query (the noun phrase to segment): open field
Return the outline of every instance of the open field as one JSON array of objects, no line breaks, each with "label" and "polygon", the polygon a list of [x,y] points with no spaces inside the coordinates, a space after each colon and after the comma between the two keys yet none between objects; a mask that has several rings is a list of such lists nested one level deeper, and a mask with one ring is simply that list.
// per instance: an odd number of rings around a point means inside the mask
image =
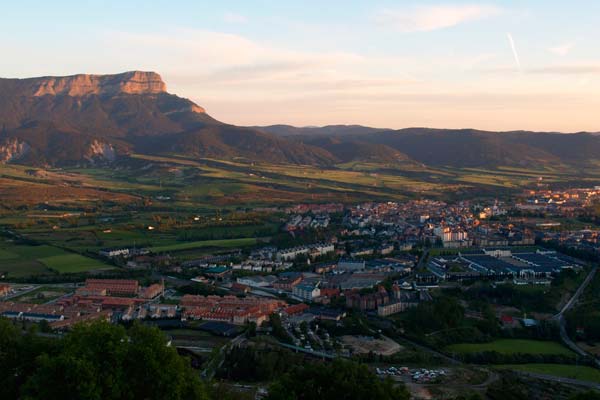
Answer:
[{"label": "open field", "polygon": [[516,339],[500,339],[487,343],[463,343],[450,345],[445,349],[447,352],[460,353],[497,352],[503,354],[522,354],[565,355],[572,355],[573,353],[567,348],[556,342]]},{"label": "open field", "polygon": [[49,268],[59,273],[74,273],[85,272],[95,270],[105,270],[115,268],[106,264],[105,264],[98,260],[82,256],[78,254],[66,254],[62,255],[59,255],[41,258],[38,260]]},{"label": "open field", "polygon": [[112,267],[94,259],[68,252],[59,248],[47,245],[34,246],[21,244],[17,245],[9,241],[0,243],[0,273],[5,273],[10,278],[17,278],[45,274],[50,274],[54,272],[63,273],[71,273],[112,268]]},{"label": "open field", "polygon": [[152,252],[161,253],[159,252],[177,251],[188,250],[207,247],[226,248],[246,247],[256,244],[256,238],[241,238],[239,239],[209,240],[204,241],[188,242],[180,243],[171,245],[154,247],[150,249]]},{"label": "open field", "polygon": [[341,337],[342,342],[353,349],[354,354],[367,354],[371,353],[379,355],[389,356],[403,349],[404,348],[391,339],[384,336],[378,339],[369,337],[346,335]]},{"label": "open field", "polygon": [[559,364],[517,364],[515,365],[504,365],[498,366],[498,368],[505,369],[550,375],[560,377],[580,380],[600,383],[600,370],[586,366],[567,365]]}]

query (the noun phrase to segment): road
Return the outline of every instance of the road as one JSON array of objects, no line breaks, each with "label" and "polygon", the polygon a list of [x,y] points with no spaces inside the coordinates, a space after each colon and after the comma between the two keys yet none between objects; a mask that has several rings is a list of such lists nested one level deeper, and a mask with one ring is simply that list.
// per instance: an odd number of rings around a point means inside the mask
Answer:
[{"label": "road", "polygon": [[597,267],[593,267],[584,281],[580,286],[575,293],[563,307],[560,312],[553,316],[553,319],[558,320],[562,317],[564,313],[570,309],[575,303],[596,274]]},{"label": "road", "polygon": [[343,356],[332,353],[318,352],[320,351],[311,350],[298,346],[287,344],[282,342],[278,342],[279,345],[286,348],[293,350],[297,352],[300,352],[311,355],[318,358],[327,359],[334,359],[339,357],[343,357]]},{"label": "road", "polygon": [[566,384],[570,384],[574,385],[587,387],[593,389],[600,390],[600,384],[593,382],[574,379],[543,374],[534,373],[521,371],[513,371],[520,375],[531,377],[538,379],[556,382]]},{"label": "road", "polygon": [[[208,364],[204,371],[202,372],[202,376],[208,380],[212,380],[217,371],[223,365],[226,356],[226,352],[230,349],[242,343],[246,338],[244,333],[242,333],[225,345],[221,347],[218,353]],[[213,368],[213,364],[218,364],[216,365]]]},{"label": "road", "polygon": [[419,260],[415,269],[416,271],[420,271],[422,268],[426,268],[426,261],[427,261],[430,249],[428,248],[424,248],[423,253],[419,259]]},{"label": "road", "polygon": [[553,320],[558,321],[561,340],[572,350],[578,354],[585,357],[591,357],[598,368],[600,368],[600,361],[592,355],[586,352],[570,339],[566,330],[566,322],[564,316],[565,313],[572,308],[586,288],[595,276],[598,267],[593,267],[586,278],[574,294],[560,311],[560,312],[553,316]]}]

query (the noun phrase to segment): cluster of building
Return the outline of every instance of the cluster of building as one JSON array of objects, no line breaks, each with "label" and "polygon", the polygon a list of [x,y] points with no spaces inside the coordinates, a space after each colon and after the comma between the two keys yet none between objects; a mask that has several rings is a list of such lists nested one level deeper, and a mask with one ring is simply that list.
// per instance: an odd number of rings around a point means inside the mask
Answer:
[{"label": "cluster of building", "polygon": [[351,290],[369,289],[375,287],[391,276],[395,277],[408,275],[412,270],[416,259],[412,258],[407,259],[393,258],[374,259],[366,261],[357,259],[341,259],[337,262],[316,264],[311,272],[282,272],[276,275],[258,275],[238,277],[235,282],[237,291],[242,286],[247,287],[249,291],[255,289],[270,292],[275,294],[286,293],[291,297],[301,301],[313,302],[327,304],[334,298],[344,291]]},{"label": "cluster of building", "polygon": [[309,215],[304,215],[296,214],[291,217],[285,226],[285,230],[289,232],[311,228],[312,229],[327,228],[330,222],[330,218],[328,214],[318,214],[313,216]]},{"label": "cluster of building", "polygon": [[539,233],[540,239],[543,242],[554,242],[564,246],[580,250],[588,251],[596,254],[600,253],[600,229],[582,229],[580,230],[545,230]]},{"label": "cluster of building", "polygon": [[335,247],[333,243],[318,243],[314,244],[284,249],[279,250],[276,254],[276,259],[282,261],[292,261],[301,256],[303,256],[312,259],[332,253],[335,251]]},{"label": "cluster of building", "polygon": [[114,247],[112,248],[106,248],[99,250],[98,254],[102,257],[109,258],[128,258],[136,256],[145,255],[149,254],[149,250],[144,248],[128,247]]},{"label": "cluster of building", "polygon": [[83,286],[70,295],[64,296],[49,304],[41,305],[6,301],[0,303],[1,315],[13,319],[37,322],[43,320],[48,322],[53,329],[66,329],[79,322],[100,319],[121,319],[125,320],[137,318],[171,318],[176,316],[176,306],[156,304],[156,299],[164,293],[164,284],[153,284],[147,287],[140,286],[138,281],[134,280],[104,279],[88,279]]},{"label": "cluster of building", "polygon": [[414,307],[423,301],[430,301],[431,297],[427,290],[415,290],[411,287],[402,287],[397,284],[393,284],[390,292],[382,286],[379,286],[376,291],[368,293],[362,293],[356,290],[345,291],[346,307],[348,308],[374,312],[383,317],[398,313],[404,311],[410,307]]},{"label": "cluster of building", "polygon": [[243,325],[247,323],[252,322],[259,326],[268,319],[271,314],[284,308],[287,304],[283,301],[250,296],[242,298],[234,296],[206,296],[186,295],[181,298],[180,305],[182,309],[182,320],[199,319],[209,321],[217,321],[231,323],[237,325]]},{"label": "cluster of building", "polygon": [[550,250],[534,249],[530,250],[505,248],[485,248],[477,250],[467,250],[453,255],[432,257],[427,265],[430,272],[441,280],[456,280],[475,279],[484,277],[488,279],[512,279],[518,283],[549,283],[550,278],[565,269],[579,269],[583,267],[583,262],[566,255]]},{"label": "cluster of building", "polygon": [[558,212],[562,214],[568,215],[579,209],[589,206],[600,196],[600,186],[596,186],[592,188],[572,188],[561,190],[542,189],[538,190],[532,190],[526,193],[522,202],[515,205],[517,209],[525,211],[537,211]]},{"label": "cluster of building", "polygon": [[343,204],[339,203],[313,204],[304,204],[298,204],[291,207],[286,208],[285,212],[289,214],[297,214],[304,215],[302,214],[312,213],[313,215],[322,214],[340,213],[344,211],[345,207]]}]

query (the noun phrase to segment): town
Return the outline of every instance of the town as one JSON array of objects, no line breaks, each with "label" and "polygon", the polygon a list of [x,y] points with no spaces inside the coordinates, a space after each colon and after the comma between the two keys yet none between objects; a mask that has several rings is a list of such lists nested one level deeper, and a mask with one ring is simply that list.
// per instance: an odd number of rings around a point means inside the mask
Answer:
[{"label": "town", "polygon": [[[43,282],[43,276],[14,278],[5,270],[0,288],[0,315],[26,327],[39,325],[45,334],[62,335],[79,324],[102,321],[126,326],[137,320],[163,330],[175,347],[203,360],[205,374],[220,375],[209,356],[214,348],[230,349],[218,354],[225,363],[232,345],[252,348],[257,338],[270,338],[270,345],[318,359],[349,358],[387,360],[390,369],[377,368],[377,373],[416,385],[446,382],[461,371],[443,358],[469,363],[488,346],[491,351],[506,342],[557,345],[561,363],[570,364],[569,353],[582,358],[576,362],[595,366],[594,328],[575,320],[576,299],[584,293],[596,270],[589,262],[597,259],[600,249],[590,212],[600,189],[585,189],[528,191],[515,201],[462,201],[455,203],[427,200],[346,205],[340,204],[305,204],[259,211],[260,215],[278,217],[278,239],[201,253],[199,257],[183,243],[169,248],[136,245],[99,248],[94,257],[116,267],[105,270]],[[443,370],[412,363],[397,365],[408,350],[428,353]],[[4,231],[4,249],[24,245],[25,237],[11,230]],[[429,332],[415,322],[420,318],[433,318]],[[555,341],[546,342],[545,330],[555,331]],[[438,315],[438,307],[446,307],[453,316]],[[482,350],[456,350],[471,347]]]}]

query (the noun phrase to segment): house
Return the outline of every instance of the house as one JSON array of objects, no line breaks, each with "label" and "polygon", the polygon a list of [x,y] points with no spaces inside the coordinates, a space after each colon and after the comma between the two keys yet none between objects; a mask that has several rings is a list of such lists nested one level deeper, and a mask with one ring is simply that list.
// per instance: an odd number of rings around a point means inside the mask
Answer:
[{"label": "house", "polygon": [[144,299],[153,299],[157,297],[163,293],[164,291],[164,284],[160,283],[162,284],[153,284],[141,290],[140,296]]},{"label": "house", "polygon": [[293,287],[293,295],[298,297],[304,300],[311,301],[320,296],[320,290],[318,285],[301,284]]},{"label": "house", "polygon": [[377,292],[362,295],[357,291],[346,291],[346,307],[351,308],[358,309],[362,311],[377,310],[378,307],[389,304],[390,300],[388,293],[384,289],[380,288]]},{"label": "house", "polygon": [[215,266],[217,267],[210,268],[205,271],[205,274],[210,277],[215,279],[220,278],[222,279],[231,273],[231,269],[227,267],[223,266]]},{"label": "house", "polygon": [[338,321],[346,317],[346,311],[342,310],[333,309],[329,308],[320,307],[318,308],[311,308],[309,313],[314,315],[317,318],[321,320]]},{"label": "house", "polygon": [[270,276],[253,276],[241,277],[237,278],[237,283],[256,288],[273,286],[271,285],[278,279],[274,276],[268,275]]},{"label": "house", "polygon": [[303,279],[302,273],[290,272],[286,273],[281,273],[278,280],[273,283],[273,287],[276,289],[288,291],[292,291],[293,287],[301,283]]},{"label": "house", "polygon": [[130,254],[130,249],[128,248],[106,248],[100,250],[99,253],[100,256],[110,258],[119,257],[128,257]]},{"label": "house", "polygon": [[251,291],[251,287],[247,285],[242,284],[237,282],[234,282],[231,287],[231,291],[235,293],[242,294],[246,294],[250,292]]},{"label": "house", "polygon": [[357,271],[365,269],[365,265],[366,265],[365,261],[361,260],[347,259],[340,259],[337,266],[337,270],[342,271]]},{"label": "house", "polygon": [[88,293],[88,295],[92,295],[95,293],[105,292],[109,296],[136,296],[139,292],[140,289],[138,281],[134,280],[104,279],[88,279],[87,278],[84,289],[79,291]]},{"label": "house", "polygon": [[518,327],[519,325],[518,321],[516,319],[509,315],[503,315],[499,318],[503,328],[508,329],[510,329]]},{"label": "house", "polygon": [[151,304],[146,307],[147,315],[154,319],[163,318],[175,318],[177,314],[177,305],[171,304]]},{"label": "house", "polygon": [[295,305],[289,306],[284,309],[283,308],[283,313],[289,316],[301,314],[305,313],[309,308],[310,307],[306,304],[304,303],[300,303]]},{"label": "house", "polygon": [[333,298],[338,297],[340,294],[340,289],[338,288],[321,288],[320,296],[324,297]]},{"label": "house", "polygon": [[8,295],[12,292],[10,285],[6,284],[0,284],[0,297],[4,297]]}]

